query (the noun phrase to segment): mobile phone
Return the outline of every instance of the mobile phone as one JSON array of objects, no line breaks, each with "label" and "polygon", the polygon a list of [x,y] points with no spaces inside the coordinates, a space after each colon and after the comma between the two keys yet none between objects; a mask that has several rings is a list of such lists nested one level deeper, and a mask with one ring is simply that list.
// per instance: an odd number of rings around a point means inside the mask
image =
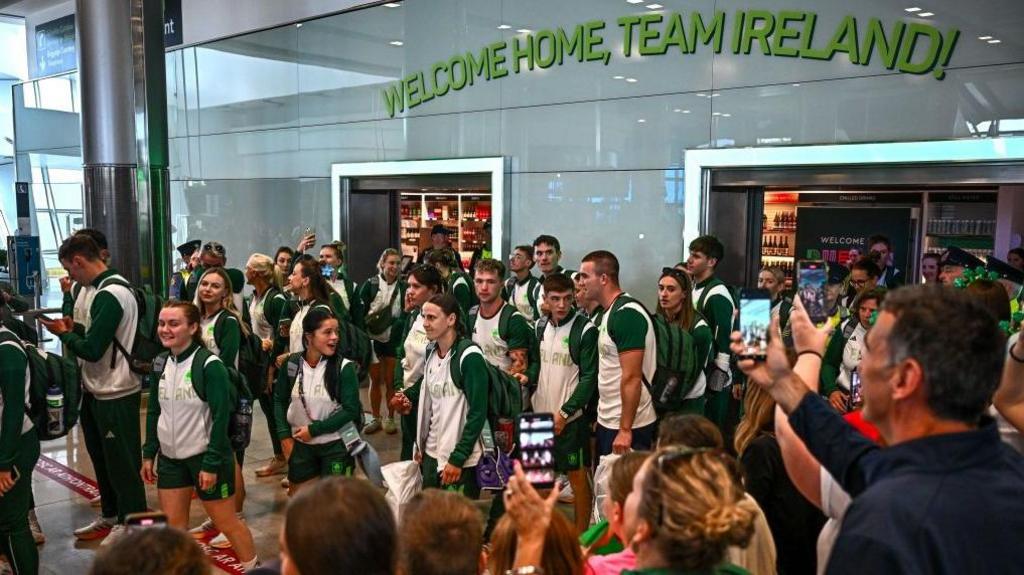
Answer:
[{"label": "mobile phone", "polygon": [[848,411],[852,411],[859,407],[861,403],[861,382],[858,370],[856,368],[851,372],[850,391],[848,398]]},{"label": "mobile phone", "polygon": [[740,307],[739,318],[744,350],[740,355],[740,359],[764,359],[767,353],[768,331],[771,319],[771,304],[770,293],[763,289],[742,289],[740,296]]},{"label": "mobile phone", "polygon": [[798,291],[800,299],[811,321],[816,324],[822,324],[828,317],[826,306],[826,294],[827,272],[826,263],[822,260],[800,260],[798,264]]},{"label": "mobile phone", "polygon": [[524,413],[519,416],[518,422],[520,453],[520,461],[527,479],[535,486],[539,488],[553,488],[556,477],[554,466],[554,418],[552,413]]},{"label": "mobile phone", "polygon": [[128,528],[137,528],[164,527],[167,523],[167,517],[165,513],[157,511],[151,512],[143,512],[128,514],[125,517],[125,523]]},{"label": "mobile phone", "polygon": [[350,454],[354,456],[361,452],[365,444],[364,443],[354,423],[350,421],[341,428],[340,432],[342,440],[345,444]]}]

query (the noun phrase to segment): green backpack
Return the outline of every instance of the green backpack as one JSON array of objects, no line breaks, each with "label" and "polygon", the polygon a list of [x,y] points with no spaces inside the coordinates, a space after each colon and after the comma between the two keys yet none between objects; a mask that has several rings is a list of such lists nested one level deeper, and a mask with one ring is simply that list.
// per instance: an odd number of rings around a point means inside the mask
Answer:
[{"label": "green backpack", "polygon": [[679,411],[682,407],[686,397],[693,389],[704,367],[697,356],[697,348],[695,339],[691,333],[677,325],[671,324],[662,316],[656,315],[651,318],[655,333],[657,353],[657,366],[652,382],[645,382],[652,399],[656,412],[660,415]]},{"label": "green backpack", "polygon": [[[132,372],[143,376],[150,374],[153,370],[153,360],[165,351],[157,334],[158,317],[164,302],[160,296],[148,288],[138,288],[129,284],[122,276],[114,275],[101,282],[98,289],[101,291],[109,285],[118,285],[127,288],[131,293],[137,305],[137,323],[132,347],[130,353],[117,338],[113,338],[113,343],[115,350],[125,357]],[[115,366],[118,353],[111,353],[111,370]]]},{"label": "green backpack", "polygon": [[[265,373],[268,366],[267,360],[269,356],[262,350],[262,340],[254,333],[250,331],[248,335],[239,327],[241,336],[238,357],[238,370],[245,378],[254,394],[258,395],[263,392],[265,381]],[[225,311],[219,315],[214,325],[214,338],[219,341],[223,335],[222,331],[225,329],[225,322],[231,314]]]},{"label": "green backpack", "polygon": [[[77,361],[47,352],[20,340],[12,332],[0,330],[0,345],[14,345],[26,354],[30,378],[28,404],[29,408],[28,413],[40,440],[49,440],[65,436],[77,424],[82,396],[82,388]],[[46,392],[51,388],[58,390],[63,397],[61,420],[50,425]]]},{"label": "green backpack", "polygon": [[[495,422],[504,419],[514,420],[522,411],[523,406],[520,390],[521,385],[515,378],[497,369],[484,359],[488,372],[488,421]],[[461,362],[463,355],[468,349],[473,348],[483,357],[480,348],[470,338],[460,338],[450,351],[458,361],[450,361],[450,374],[453,382],[459,389],[463,389],[462,381]],[[430,343],[427,348],[426,358],[436,351],[436,343]]]},{"label": "green backpack", "polygon": [[[251,438],[252,410],[253,395],[245,376],[238,370],[224,362],[231,385],[230,390],[231,403],[235,406],[229,422],[229,427],[228,431],[231,442],[232,449],[236,451],[243,450],[247,447]],[[195,353],[191,365],[201,365],[200,369],[191,369],[191,382],[196,394],[202,401],[206,401],[204,374],[206,363],[212,357],[216,357],[212,352],[204,347],[200,347]],[[155,377],[158,382],[164,370],[170,352],[165,351],[153,360],[150,377]],[[149,400],[155,401],[156,397]]]}]

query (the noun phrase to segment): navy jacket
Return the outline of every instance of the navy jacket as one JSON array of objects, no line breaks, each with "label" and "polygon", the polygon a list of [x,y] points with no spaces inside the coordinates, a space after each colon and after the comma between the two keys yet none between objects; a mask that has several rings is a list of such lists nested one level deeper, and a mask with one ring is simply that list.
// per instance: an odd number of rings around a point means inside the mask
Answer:
[{"label": "navy jacket", "polygon": [[793,428],[820,462],[854,498],[846,514],[826,570],[827,575],[862,574],[955,574],[1024,573],[1024,457],[1001,442],[996,425],[990,418],[974,431],[928,437],[881,449],[850,426],[818,394],[808,393],[789,418]]}]

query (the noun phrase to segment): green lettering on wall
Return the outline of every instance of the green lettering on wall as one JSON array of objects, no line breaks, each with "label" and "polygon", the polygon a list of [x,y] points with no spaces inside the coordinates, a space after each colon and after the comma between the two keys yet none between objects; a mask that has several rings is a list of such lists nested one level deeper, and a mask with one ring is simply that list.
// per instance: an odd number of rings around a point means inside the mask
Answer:
[{"label": "green lettering on wall", "polygon": [[490,57],[488,47],[480,50],[479,59],[475,58],[472,52],[467,52],[465,56],[465,61],[467,72],[467,77],[469,85],[474,85],[475,78],[485,76],[487,80],[491,80],[490,71]]},{"label": "green lettering on wall", "polygon": [[[932,70],[937,62],[940,46],[942,41],[940,33],[933,27],[917,23],[912,23],[907,26],[906,36],[901,46],[898,64],[898,69],[902,72],[914,74],[924,74]],[[921,50],[918,44],[919,39],[927,40],[927,46]],[[915,55],[925,54],[919,61],[914,62]]]},{"label": "green lettering on wall", "polygon": [[512,59],[514,72],[518,74],[520,72],[523,60],[526,60],[528,69],[534,70],[534,46],[530,34],[523,37],[514,37],[512,45]]},{"label": "green lettering on wall", "polygon": [[611,52],[601,49],[604,40],[603,36],[598,33],[605,28],[605,22],[601,21],[592,21],[585,23],[584,50],[585,55],[584,58],[587,61],[603,61],[606,66],[610,60]]},{"label": "green lettering on wall", "polygon": [[[954,28],[943,32],[926,23],[897,21],[887,26],[879,18],[870,18],[859,33],[856,17],[846,16],[839,22],[829,40],[823,47],[815,47],[814,38],[817,15],[809,11],[752,9],[735,11],[730,28],[729,49],[736,54],[749,54],[755,51],[755,41],[762,55],[817,60],[833,60],[837,53],[845,53],[853,64],[868,65],[877,53],[877,61],[887,69],[912,74],[932,73],[936,79],[943,80],[961,32]],[[478,80],[487,81],[562,64],[567,59],[575,58],[579,63],[600,61],[608,65],[612,56],[603,36],[606,21],[593,20],[568,28],[547,28],[490,44],[476,51],[467,51],[412,72],[383,86],[381,92],[387,113],[391,117],[474,84]],[[654,12],[624,16],[616,20],[623,33],[622,58],[665,56],[674,48],[682,55],[695,54],[703,45],[717,54],[721,52],[726,33],[726,12],[716,9],[711,16],[697,12]]]},{"label": "green lettering on wall", "polygon": [[659,54],[665,54],[671,46],[676,46],[682,54],[688,53],[688,45],[682,13],[675,12],[669,15],[666,27],[663,36],[662,44],[659,48]]},{"label": "green lettering on wall", "polygon": [[404,99],[404,94],[399,83],[384,87],[383,93],[385,104],[389,117],[394,117],[397,112],[404,112],[405,108]]},{"label": "green lettering on wall", "polygon": [[624,16],[617,19],[617,24],[623,28],[623,56],[630,57],[633,43],[633,29],[640,21],[640,16],[629,15],[631,16]]},{"label": "green lettering on wall", "polygon": [[785,46],[783,43],[788,39],[799,39],[801,34],[800,29],[793,29],[788,27],[790,22],[801,22],[805,20],[807,16],[807,12],[791,11],[780,11],[776,20],[776,28],[773,36],[774,42],[772,46],[772,55],[783,57],[798,57],[800,53],[799,49],[792,47]]},{"label": "green lettering on wall", "polygon": [[[458,91],[465,87],[470,76],[467,69],[467,64],[463,57],[456,55],[451,58],[448,63],[448,70],[449,84],[453,90]],[[457,66],[461,66],[462,73],[461,77],[458,77],[456,71]]]},{"label": "green lettering on wall", "polygon": [[553,65],[556,61],[560,63],[561,59],[557,33],[544,29],[533,35],[534,55],[536,63],[541,69],[545,69]]},{"label": "green lettering on wall", "polygon": [[694,53],[696,49],[696,44],[698,41],[705,45],[712,44],[714,53],[721,53],[724,32],[725,12],[716,10],[710,28],[706,25],[701,14],[695,11],[690,13],[690,26],[688,32],[688,38],[687,53]]},{"label": "green lettering on wall", "polygon": [[505,55],[501,53],[506,49],[507,45],[506,41],[499,41],[488,46],[489,65],[488,70],[488,79],[496,79],[508,75],[508,70],[502,66],[506,60]]},{"label": "green lettering on wall", "polygon": [[742,53],[747,54],[751,53],[752,44],[755,39],[760,43],[763,55],[771,55],[770,41],[767,37],[773,33],[775,26],[775,18],[770,12],[762,10],[753,10],[746,13],[746,22],[743,28],[742,41]]},{"label": "green lettering on wall", "polygon": [[741,47],[742,33],[745,17],[745,12],[741,11],[738,11],[735,17],[733,29],[732,46],[732,52],[739,55]]},{"label": "green lettering on wall", "polygon": [[583,62],[583,51],[582,47],[584,34],[584,25],[577,25],[574,29],[571,37],[567,36],[565,30],[561,28],[558,29],[557,34],[559,47],[558,52],[558,64],[562,65],[564,56],[571,56],[575,54],[578,61]]},{"label": "green lettering on wall", "polygon": [[440,87],[443,80],[439,79],[438,72],[444,72],[444,76],[447,76],[449,67],[445,62],[437,62],[431,66],[431,76],[434,88],[433,92],[436,97],[441,97],[447,94],[450,88],[450,82],[444,82],[443,91]]},{"label": "green lettering on wall", "polygon": [[660,36],[660,32],[654,25],[661,23],[663,16],[659,13],[655,13],[644,14],[641,18],[640,31],[638,35],[638,51],[641,56],[656,55],[660,55],[666,52],[660,51],[661,45],[651,46]]},{"label": "green lettering on wall", "polygon": [[886,36],[883,25],[879,19],[873,17],[868,23],[866,35],[861,50],[860,65],[869,65],[873,52],[877,49],[881,62],[886,69],[892,70],[895,65],[906,24],[899,20],[893,25],[891,36]]}]

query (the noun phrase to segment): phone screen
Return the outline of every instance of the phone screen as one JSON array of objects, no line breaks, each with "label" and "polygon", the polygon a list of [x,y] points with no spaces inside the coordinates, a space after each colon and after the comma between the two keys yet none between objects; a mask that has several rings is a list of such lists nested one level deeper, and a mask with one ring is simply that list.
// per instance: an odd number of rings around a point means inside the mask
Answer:
[{"label": "phone screen", "polygon": [[154,527],[164,527],[167,523],[167,516],[162,512],[157,511],[155,512],[147,512],[135,513],[126,515],[125,520],[126,526],[132,528],[139,527],[143,528]]},{"label": "phone screen", "polygon": [[554,421],[552,413],[524,413],[519,416],[519,443],[521,452],[520,459],[523,470],[528,480],[534,485],[540,488],[549,488],[554,486],[556,475],[554,468]]},{"label": "phone screen", "polygon": [[861,382],[859,373],[855,368],[851,373],[850,389],[848,410],[852,411],[861,405]]},{"label": "phone screen", "polygon": [[342,427],[340,431],[342,439],[348,449],[351,451],[354,445],[361,441],[361,438],[355,425],[351,422]]},{"label": "phone screen", "polygon": [[322,275],[326,278],[330,280],[333,275],[335,270],[334,266],[328,265],[322,265],[321,268]]},{"label": "phone screen", "polygon": [[763,359],[767,354],[768,332],[770,323],[771,307],[770,293],[766,290],[758,289],[745,289],[741,291],[739,320],[744,349],[740,357],[747,358]]},{"label": "phone screen", "polygon": [[798,291],[800,299],[811,321],[816,324],[823,323],[828,317],[826,306],[826,294],[827,272],[825,262],[821,260],[803,260],[798,262]]}]

